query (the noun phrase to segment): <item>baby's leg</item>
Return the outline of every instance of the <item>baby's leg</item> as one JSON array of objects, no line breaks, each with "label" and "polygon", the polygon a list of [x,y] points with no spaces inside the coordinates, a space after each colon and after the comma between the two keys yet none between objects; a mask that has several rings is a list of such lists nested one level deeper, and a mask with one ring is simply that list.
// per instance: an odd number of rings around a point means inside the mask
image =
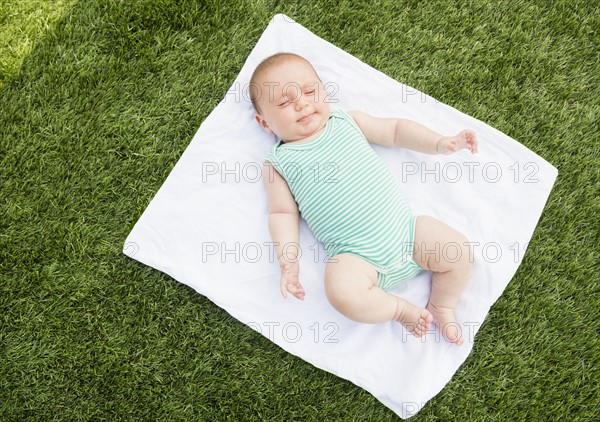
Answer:
[{"label": "baby's leg", "polygon": [[460,326],[455,317],[454,310],[461,297],[464,290],[469,281],[471,269],[471,259],[466,238],[460,233],[444,223],[430,216],[421,215],[416,218],[415,241],[416,246],[412,259],[423,268],[433,271],[431,294],[427,308],[434,315],[434,320],[438,322],[443,336],[449,341],[459,345],[463,344]]},{"label": "baby's leg", "polygon": [[403,324],[414,336],[421,337],[429,330],[433,317],[430,312],[394,295],[388,293],[377,287],[377,272],[373,266],[358,256],[351,254],[340,254],[333,257],[326,267],[325,278],[325,286],[327,297],[334,308],[347,317],[355,321],[366,323],[378,323],[395,320]]}]

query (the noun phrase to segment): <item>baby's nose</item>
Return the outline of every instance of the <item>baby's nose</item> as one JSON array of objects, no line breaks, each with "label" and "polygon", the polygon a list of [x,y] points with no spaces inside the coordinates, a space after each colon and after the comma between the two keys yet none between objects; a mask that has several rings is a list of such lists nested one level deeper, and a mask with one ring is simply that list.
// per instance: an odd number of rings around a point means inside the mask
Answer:
[{"label": "baby's nose", "polygon": [[308,104],[308,103],[305,99],[301,98],[298,98],[295,103],[296,104],[296,108],[297,110],[301,110],[307,106]]}]

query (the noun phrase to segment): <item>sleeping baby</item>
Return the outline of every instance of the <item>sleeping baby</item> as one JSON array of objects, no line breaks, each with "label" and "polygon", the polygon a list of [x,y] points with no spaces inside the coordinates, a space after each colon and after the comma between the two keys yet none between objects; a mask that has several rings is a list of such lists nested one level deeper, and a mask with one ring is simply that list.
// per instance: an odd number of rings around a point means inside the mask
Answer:
[{"label": "sleeping baby", "polygon": [[[416,337],[422,337],[435,322],[447,341],[460,345],[464,342],[454,311],[469,280],[472,260],[466,237],[441,221],[426,215],[413,215],[392,174],[368,143],[405,148],[428,154],[449,154],[465,147],[475,154],[478,142],[475,133],[466,129],[454,136],[443,136],[411,120],[375,117],[359,111],[330,110],[324,85],[311,64],[301,56],[290,53],[278,53],[263,60],[254,71],[249,87],[256,120],[266,131],[275,135],[278,140],[265,159],[262,176],[267,191],[269,210],[268,223],[281,271],[280,288],[284,299],[290,294],[301,300],[306,296],[299,277],[298,247],[287,247],[299,244],[299,217],[303,218],[318,241],[322,243],[327,256],[324,282],[327,298],[335,309],[352,320],[364,323],[379,323],[396,320]],[[431,293],[426,307],[422,308],[388,291],[397,284],[413,277],[423,270],[432,270]],[[452,248],[456,253],[441,254]]]}]

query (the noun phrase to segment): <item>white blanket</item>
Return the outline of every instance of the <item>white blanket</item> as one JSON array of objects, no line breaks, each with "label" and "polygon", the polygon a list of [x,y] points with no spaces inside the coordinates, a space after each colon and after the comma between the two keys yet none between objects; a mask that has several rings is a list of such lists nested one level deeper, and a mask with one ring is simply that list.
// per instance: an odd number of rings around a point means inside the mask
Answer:
[{"label": "white blanket", "polygon": [[[471,352],[474,337],[488,312],[516,272],[558,173],[554,167],[524,146],[491,127],[389,77],[315,35],[285,15],[276,15],[263,33],[225,97],[202,124],[186,150],[125,241],[124,254],[153,267],[194,288],[243,323],[256,330],[287,351],[324,370],[346,379],[365,389],[403,418],[413,415],[446,384]],[[361,110],[379,117],[402,117],[416,120],[443,134],[454,134],[465,128],[474,129],[480,138],[479,153],[473,155],[465,149],[449,156],[430,156],[410,151],[373,146],[377,154],[389,165],[414,213],[433,215],[464,233],[473,243],[473,275],[456,312],[463,325],[465,344],[460,348],[444,341],[434,329],[420,340],[408,335],[399,323],[369,325],[352,322],[336,312],[326,299],[323,283],[325,254],[321,244],[317,243],[302,219],[300,235],[301,252],[300,279],[306,291],[306,300],[282,299],[279,287],[279,269],[268,229],[266,192],[259,173],[264,157],[276,140],[256,124],[246,88],[253,70],[264,57],[280,51],[295,52],[309,59],[328,89],[331,109]],[[426,272],[391,291],[421,306],[426,305],[430,289],[431,272]]]}]

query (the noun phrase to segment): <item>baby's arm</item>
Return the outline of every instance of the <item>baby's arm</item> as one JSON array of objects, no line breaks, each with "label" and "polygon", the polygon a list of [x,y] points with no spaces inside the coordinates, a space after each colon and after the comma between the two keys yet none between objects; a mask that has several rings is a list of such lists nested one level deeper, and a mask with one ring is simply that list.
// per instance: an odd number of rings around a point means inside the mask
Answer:
[{"label": "baby's arm", "polygon": [[275,251],[280,267],[281,273],[280,286],[282,295],[287,299],[287,292],[291,293],[297,298],[303,300],[305,293],[299,281],[299,265],[298,261],[299,235],[299,211],[297,205],[285,180],[270,163],[265,162],[262,173],[263,180],[267,192],[269,209],[268,224],[272,240],[275,244]]},{"label": "baby's arm", "polygon": [[349,113],[355,121],[369,142],[391,147],[405,148],[428,154],[449,154],[466,147],[473,153],[477,152],[478,141],[475,133],[467,129],[454,136],[446,137],[412,120],[392,118],[378,118],[362,112],[354,111]]}]

